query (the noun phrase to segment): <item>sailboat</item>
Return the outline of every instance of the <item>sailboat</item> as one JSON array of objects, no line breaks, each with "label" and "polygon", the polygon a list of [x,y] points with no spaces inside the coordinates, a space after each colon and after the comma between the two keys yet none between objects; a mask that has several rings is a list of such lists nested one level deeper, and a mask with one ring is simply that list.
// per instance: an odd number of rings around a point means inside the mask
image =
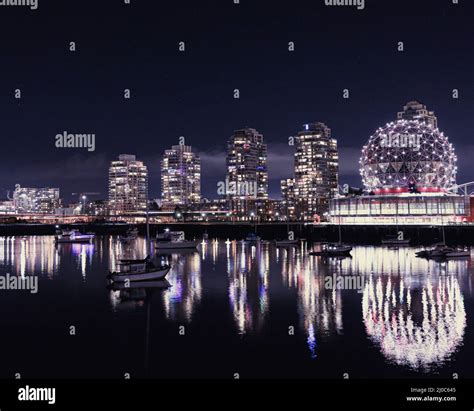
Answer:
[{"label": "sailboat", "polygon": [[[107,278],[114,282],[125,282],[129,283],[139,281],[146,281],[163,280],[170,270],[171,266],[160,261],[159,265],[156,263],[148,256],[144,259],[122,259],[119,264],[121,267],[120,271],[116,272],[109,272]],[[147,207],[146,216],[147,238],[147,253],[150,249],[149,216]]]},{"label": "sailboat", "polygon": [[339,215],[339,226],[338,224],[339,241],[336,243],[321,243],[321,251],[314,251],[309,253],[309,255],[320,256],[332,257],[343,256],[349,256],[352,250],[352,246],[342,243],[342,237],[340,219]]},{"label": "sailboat", "polygon": [[443,242],[436,244],[434,244],[431,249],[423,250],[416,253],[416,256],[422,258],[443,260],[444,259],[463,258],[467,258],[471,256],[471,252],[469,248],[456,248],[450,247],[446,245],[446,239],[443,220],[442,222],[442,234]]},{"label": "sailboat", "polygon": [[156,265],[149,256],[143,260],[121,260],[119,264],[123,267],[119,272],[110,272],[108,278],[115,282],[127,282],[144,281],[161,280],[165,278],[170,269],[170,265]]}]

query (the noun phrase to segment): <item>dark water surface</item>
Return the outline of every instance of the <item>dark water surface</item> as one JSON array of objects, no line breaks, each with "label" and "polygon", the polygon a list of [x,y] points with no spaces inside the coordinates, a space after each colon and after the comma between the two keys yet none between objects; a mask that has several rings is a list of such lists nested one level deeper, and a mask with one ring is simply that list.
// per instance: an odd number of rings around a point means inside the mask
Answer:
[{"label": "dark water surface", "polygon": [[[170,256],[173,267],[167,278],[172,287],[114,291],[108,290],[106,276],[110,269],[116,269],[119,258],[143,258],[147,253],[143,237],[125,245],[115,237],[97,237],[92,245],[61,245],[55,248],[53,236],[0,237],[0,275],[39,276],[38,293],[33,294],[26,290],[0,290],[1,378],[11,378],[18,372],[25,378],[123,378],[127,372],[131,377],[184,378],[233,378],[236,373],[242,378],[341,378],[346,372],[351,378],[428,377],[474,377],[474,331],[473,265],[471,259],[446,262],[428,261],[414,257],[415,248],[392,250],[381,247],[355,247],[350,258],[339,260],[308,256],[306,243],[296,248],[276,248],[272,243],[255,246],[240,243],[211,240],[193,253],[177,253]],[[360,278],[362,290],[327,288],[327,276]],[[72,325],[77,334],[70,335]]]}]

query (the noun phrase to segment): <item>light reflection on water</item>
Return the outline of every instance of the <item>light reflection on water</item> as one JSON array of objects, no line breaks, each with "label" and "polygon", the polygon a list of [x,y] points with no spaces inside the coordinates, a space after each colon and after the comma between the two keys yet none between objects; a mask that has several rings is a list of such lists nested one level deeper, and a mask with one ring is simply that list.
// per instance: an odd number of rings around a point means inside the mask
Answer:
[{"label": "light reflection on water", "polygon": [[414,369],[422,368],[428,372],[432,366],[440,367],[462,343],[466,326],[466,315],[463,298],[458,279],[454,276],[426,276],[422,286],[413,284],[402,277],[379,276],[375,277],[371,275],[365,285],[363,296],[363,315],[367,333],[380,347],[384,356],[389,360],[401,365],[406,365]]},{"label": "light reflection on water", "polygon": [[[364,327],[366,340],[380,351],[387,363],[425,372],[444,366],[463,345],[468,318],[464,298],[472,299],[472,259],[443,262],[429,261],[415,257],[415,249],[411,248],[353,247],[352,258],[330,259],[309,256],[306,242],[294,248],[277,248],[272,244],[251,245],[236,241],[210,240],[200,245],[197,252],[171,253],[167,257],[172,267],[167,279],[172,286],[163,291],[159,299],[164,317],[169,321],[184,324],[192,323],[204,300],[218,295],[225,296],[236,333],[241,336],[258,336],[264,332],[274,307],[282,300],[296,298],[295,305],[299,322],[299,330],[303,332],[308,358],[318,360],[320,344],[331,344],[331,338],[344,338],[345,330],[353,326],[348,320],[349,311],[361,313],[357,320]],[[55,246],[53,237],[0,237],[0,267],[2,275],[8,272],[17,276],[36,275],[51,280],[56,276],[65,274],[65,261],[72,261],[74,269],[86,285],[92,281],[101,287],[108,270],[119,270],[119,259],[143,258],[148,254],[145,238],[126,243],[113,236],[96,238],[93,244],[66,244]],[[326,289],[325,276],[363,276],[363,288],[361,294],[354,290]],[[126,300],[122,291],[110,291],[108,303],[113,311],[134,310],[144,305],[144,299]],[[73,269],[68,265],[68,273]]]}]

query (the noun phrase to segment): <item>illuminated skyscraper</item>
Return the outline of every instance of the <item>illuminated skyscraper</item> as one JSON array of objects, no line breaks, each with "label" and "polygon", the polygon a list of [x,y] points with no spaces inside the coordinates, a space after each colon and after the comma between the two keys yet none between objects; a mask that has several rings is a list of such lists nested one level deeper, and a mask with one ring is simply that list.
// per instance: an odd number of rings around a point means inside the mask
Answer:
[{"label": "illuminated skyscraper", "polygon": [[437,128],[437,118],[433,111],[428,111],[426,106],[417,101],[410,101],[403,107],[403,111],[398,112],[397,118],[400,120],[417,120],[429,124],[435,128]]},{"label": "illuminated skyscraper", "polygon": [[236,130],[228,142],[227,161],[227,189],[225,194],[230,201],[233,211],[240,213],[247,213],[250,209],[254,209],[254,206],[258,200],[264,200],[268,199],[267,145],[264,142],[263,135],[251,128],[244,128],[246,129]]},{"label": "illuminated skyscraper", "polygon": [[17,184],[13,193],[13,207],[17,213],[28,213],[49,214],[53,214],[56,208],[60,208],[59,188],[28,188],[22,187],[18,184]]},{"label": "illuminated skyscraper", "polygon": [[162,202],[163,206],[167,206],[188,205],[200,202],[201,198],[201,168],[200,157],[192,152],[192,147],[184,145],[174,145],[171,149],[166,150],[161,163],[161,178]]},{"label": "illuminated skyscraper", "polygon": [[324,214],[328,212],[329,204],[329,200],[338,193],[338,179],[339,161],[337,145],[337,141],[331,137],[331,130],[323,123],[304,124],[304,130],[298,133],[296,140],[295,163],[295,181],[294,192],[296,211],[296,217],[300,219],[310,220],[314,220],[317,214],[321,219]]},{"label": "illuminated skyscraper", "polygon": [[286,179],[280,181],[280,185],[281,193],[283,198],[282,207],[281,209],[286,219],[293,219],[295,211],[295,178],[290,178]]},{"label": "illuminated skyscraper", "polygon": [[143,162],[137,161],[135,155],[121,154],[118,160],[112,161],[109,170],[109,205],[110,209],[113,214],[120,214],[129,212],[144,211],[147,209],[148,195],[148,171]]}]

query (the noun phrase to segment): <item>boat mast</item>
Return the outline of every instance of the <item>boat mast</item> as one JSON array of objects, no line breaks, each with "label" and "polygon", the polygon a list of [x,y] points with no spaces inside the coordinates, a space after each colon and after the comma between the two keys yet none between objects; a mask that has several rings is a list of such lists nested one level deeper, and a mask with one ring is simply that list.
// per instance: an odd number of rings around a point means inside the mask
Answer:
[{"label": "boat mast", "polygon": [[338,223],[340,224],[338,224],[339,240],[339,244],[343,243],[342,242],[341,224],[341,217],[339,214],[338,219]]},{"label": "boat mast", "polygon": [[147,251],[147,255],[149,254],[151,249],[150,245],[150,239],[149,220],[149,207],[148,202],[147,200],[146,215],[146,241]]}]

